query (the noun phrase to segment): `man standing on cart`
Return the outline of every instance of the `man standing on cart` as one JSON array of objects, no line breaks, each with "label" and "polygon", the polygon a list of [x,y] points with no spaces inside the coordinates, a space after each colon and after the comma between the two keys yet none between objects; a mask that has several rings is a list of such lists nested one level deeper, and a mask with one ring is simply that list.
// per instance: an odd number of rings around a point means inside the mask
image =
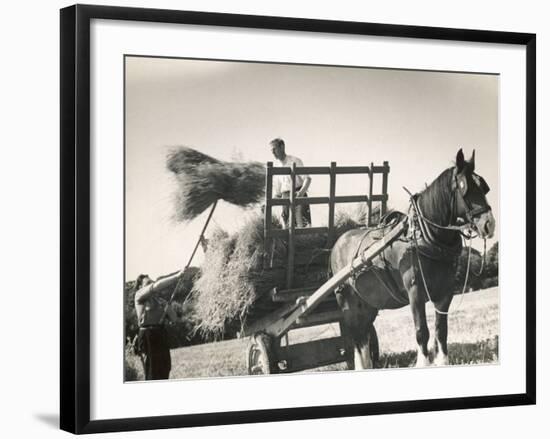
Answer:
[{"label": "man standing on cart", "polygon": [[[283,139],[279,138],[275,138],[270,143],[272,153],[277,160],[274,166],[285,167],[292,167],[295,163],[297,167],[303,167],[303,161],[299,158],[285,153],[285,143]],[[290,198],[290,193],[292,186],[291,175],[283,175],[274,180],[274,195],[279,198]],[[295,213],[295,227],[304,227],[311,226],[311,214],[309,204],[305,203],[296,206]],[[306,198],[308,189],[312,178],[308,175],[296,175],[295,180],[295,196],[298,198]],[[283,223],[285,228],[289,228],[289,206],[282,206],[282,215]]]},{"label": "man standing on cart", "polygon": [[174,322],[177,318],[174,311],[166,299],[176,286],[183,271],[178,271],[177,273],[161,278],[154,282],[147,274],[141,274],[136,281],[136,292],[134,300],[139,327],[138,340],[138,350],[141,355],[144,368],[145,380],[168,379],[171,368],[171,360],[167,334],[165,324],[167,318]]}]

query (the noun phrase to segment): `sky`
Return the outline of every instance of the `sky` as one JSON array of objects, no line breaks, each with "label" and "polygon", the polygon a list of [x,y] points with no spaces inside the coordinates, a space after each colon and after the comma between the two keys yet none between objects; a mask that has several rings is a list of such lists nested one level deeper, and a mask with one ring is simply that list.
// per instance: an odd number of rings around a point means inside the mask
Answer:
[{"label": "sky", "polygon": [[[329,166],[333,160],[340,165],[367,165],[389,161],[390,169],[388,190],[390,207],[405,211],[409,198],[402,186],[417,192],[453,164],[458,149],[462,147],[467,158],[476,150],[476,170],[492,186],[488,198],[497,222],[496,237],[488,242],[488,249],[498,237],[499,228],[498,141],[498,102],[499,76],[493,75],[380,69],[360,67],[341,67],[139,57],[126,57],[125,114],[125,149],[126,279],[131,280],[141,273],[147,273],[154,277],[181,269],[186,263],[200,234],[207,212],[187,224],[174,221],[173,193],[176,189],[174,178],[166,168],[166,154],[176,146],[188,146],[222,160],[273,162],[268,141],[278,136],[285,140],[287,153],[300,157],[306,166]],[[220,202],[217,207],[206,235],[216,227],[235,232],[255,212]],[[338,176],[337,195],[360,194],[368,191],[368,176]],[[328,177],[312,176],[309,196],[328,196]],[[313,226],[326,225],[328,213],[327,206],[312,206]],[[201,265],[204,256],[199,248],[192,265]],[[479,239],[473,247],[483,248]],[[375,180],[375,193],[380,189]]]}]

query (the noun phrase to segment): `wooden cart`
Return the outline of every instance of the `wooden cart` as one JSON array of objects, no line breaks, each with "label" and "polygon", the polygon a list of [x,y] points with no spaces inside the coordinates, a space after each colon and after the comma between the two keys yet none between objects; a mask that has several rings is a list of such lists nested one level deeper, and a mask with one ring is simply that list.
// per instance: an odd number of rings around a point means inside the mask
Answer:
[{"label": "wooden cart", "polygon": [[[333,292],[355,272],[365,266],[388,245],[401,236],[406,226],[405,222],[398,224],[386,236],[360,255],[346,267],[334,275],[325,283],[306,288],[293,288],[295,267],[295,237],[302,234],[325,234],[327,238],[326,248],[331,249],[335,241],[335,206],[340,203],[365,202],[368,206],[367,226],[373,226],[372,206],[375,202],[380,203],[380,217],[386,213],[388,197],[387,192],[389,165],[386,161],[382,166],[339,166],[333,161],[329,167],[275,167],[269,162],[266,169],[265,232],[266,249],[274,239],[284,239],[287,244],[286,287],[283,291],[275,288],[271,291],[271,301],[281,304],[278,309],[245,329],[244,335],[252,337],[247,352],[248,374],[266,374],[294,372],[347,361],[349,367],[353,366],[353,348],[342,330],[342,314],[337,305]],[[295,198],[296,175],[326,175],[330,176],[329,197]],[[328,226],[300,228],[294,226],[295,207],[304,203],[311,205],[328,203]],[[340,336],[293,344],[288,344],[288,332],[294,330],[329,323],[340,323]],[[356,195],[336,196],[337,175],[357,174],[369,176],[364,188],[367,195]],[[273,176],[290,175],[292,186],[289,199],[272,198]],[[289,227],[283,230],[272,228],[272,207],[289,205]],[[381,193],[373,194],[374,177],[381,174]],[[374,335],[372,351],[376,356],[378,351],[377,339]]]}]

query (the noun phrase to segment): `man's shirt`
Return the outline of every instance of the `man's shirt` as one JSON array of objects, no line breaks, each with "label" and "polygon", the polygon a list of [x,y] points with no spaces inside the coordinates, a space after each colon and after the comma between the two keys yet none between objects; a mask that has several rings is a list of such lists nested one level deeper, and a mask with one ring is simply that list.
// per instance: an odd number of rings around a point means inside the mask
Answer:
[{"label": "man's shirt", "polygon": [[[152,283],[142,288],[136,293],[135,300],[135,307],[139,326],[159,325],[162,318],[168,301],[161,297],[157,291],[150,291],[153,287],[154,283]],[[170,306],[168,306],[167,315],[171,320],[174,320],[173,316],[174,312]],[[143,294],[151,292],[153,294],[143,300],[139,300]]]},{"label": "man's shirt", "polygon": [[[281,175],[274,179],[274,192],[277,196],[284,192],[290,192],[292,185],[291,179],[290,175]],[[274,164],[275,167],[291,167],[295,163],[297,167],[304,167],[302,160],[300,158],[287,154],[284,160],[276,160]],[[296,175],[295,182],[295,188],[298,189],[302,186],[305,179],[308,175]]]}]

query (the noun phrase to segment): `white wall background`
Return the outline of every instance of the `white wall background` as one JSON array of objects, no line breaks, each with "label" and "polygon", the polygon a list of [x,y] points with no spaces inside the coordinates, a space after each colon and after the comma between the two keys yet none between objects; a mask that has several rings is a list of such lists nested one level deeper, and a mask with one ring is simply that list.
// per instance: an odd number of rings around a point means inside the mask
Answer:
[{"label": "white wall background", "polygon": [[[58,414],[58,372],[59,204],[58,186],[59,100],[59,28],[58,9],[71,3],[56,0],[47,2],[29,1],[4,4],[0,20],[2,66],[0,70],[1,152],[0,186],[2,205],[0,220],[0,268],[4,282],[2,286],[3,311],[0,318],[1,338],[0,363],[2,420],[0,430],[5,437],[56,437],[66,434],[57,430]],[[537,33],[538,57],[538,223],[543,224],[548,179],[542,173],[548,152],[541,147],[548,142],[548,128],[542,124],[549,118],[549,87],[544,78],[549,76],[550,32],[544,2],[528,1],[508,3],[493,1],[484,2],[465,0],[455,3],[432,1],[353,2],[349,1],[310,2],[285,0],[257,2],[250,0],[122,1],[105,1],[90,3],[302,17],[450,27],[472,28]],[[539,226],[538,237],[538,405],[534,407],[507,408],[279,423],[131,433],[125,435],[139,437],[217,438],[223,436],[279,438],[309,435],[321,438],[354,435],[365,437],[428,437],[438,434],[448,438],[479,437],[509,437],[548,430],[544,417],[550,408],[549,381],[542,371],[547,367],[549,326],[543,319],[546,301],[543,295],[546,285],[541,275],[545,267],[542,250],[548,243],[548,233]]]}]

